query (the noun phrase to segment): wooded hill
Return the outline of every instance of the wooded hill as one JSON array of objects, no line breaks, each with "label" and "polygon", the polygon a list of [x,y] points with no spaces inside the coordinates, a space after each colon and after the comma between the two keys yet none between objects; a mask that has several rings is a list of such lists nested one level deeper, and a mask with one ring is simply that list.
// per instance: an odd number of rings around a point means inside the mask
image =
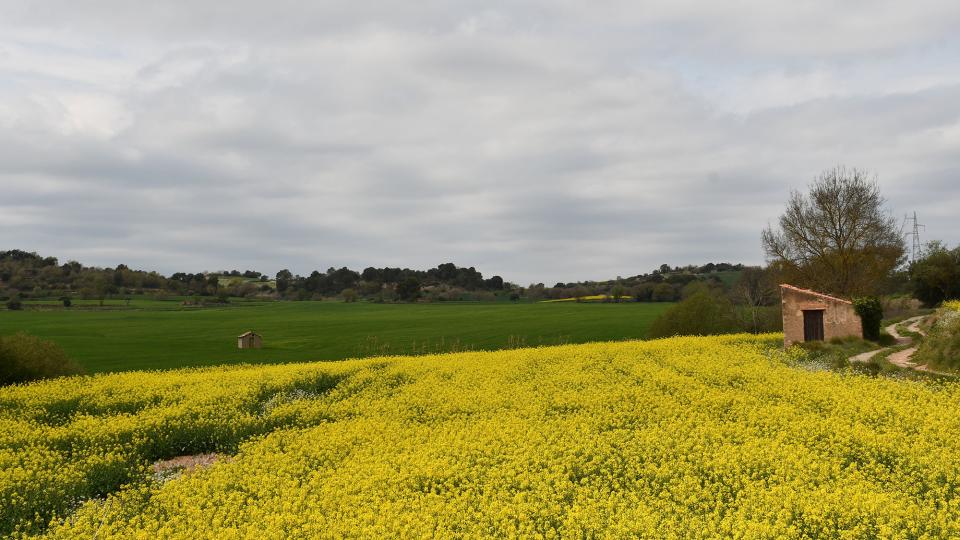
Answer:
[{"label": "wooded hill", "polygon": [[86,266],[76,261],[62,263],[55,257],[15,249],[0,252],[0,300],[40,298],[74,298],[97,299],[138,295],[163,295],[194,296],[223,301],[230,297],[257,297],[267,299],[305,300],[338,297],[348,301],[363,299],[374,301],[411,301],[419,299],[433,301],[549,299],[581,297],[595,295],[629,296],[632,301],[669,302],[681,298],[683,288],[692,282],[702,281],[727,290],[735,283],[744,268],[742,264],[718,263],[672,267],[665,264],[650,272],[630,277],[599,281],[559,283],[549,288],[540,283],[523,287],[507,282],[500,276],[485,277],[473,267],[460,267],[453,263],[444,263],[427,270],[385,267],[381,268],[369,267],[360,272],[344,267],[312,272],[304,277],[283,269],[272,277],[254,270],[226,270],[214,272],[178,272],[165,276],[156,271],[134,270],[123,264],[110,268]]}]

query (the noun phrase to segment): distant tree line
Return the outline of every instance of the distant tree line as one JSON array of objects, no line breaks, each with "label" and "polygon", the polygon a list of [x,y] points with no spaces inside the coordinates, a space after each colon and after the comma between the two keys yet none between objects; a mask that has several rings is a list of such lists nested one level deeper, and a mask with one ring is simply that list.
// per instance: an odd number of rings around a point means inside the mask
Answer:
[{"label": "distant tree line", "polygon": [[720,263],[711,263],[701,265],[672,266],[663,264],[650,272],[630,277],[604,281],[589,281],[570,283],[557,283],[552,287],[548,287],[541,283],[532,284],[518,292],[523,296],[535,300],[549,299],[580,298],[599,295],[609,296],[610,301],[663,302],[673,302],[682,298],[684,287],[694,282],[707,282],[722,288],[728,287],[721,277],[722,272],[740,273],[746,267],[742,264]]},{"label": "distant tree line", "polygon": [[22,299],[59,297],[68,307],[74,299],[130,298],[135,295],[197,297],[199,303],[226,302],[231,297],[295,300],[338,298],[348,302],[362,300],[379,302],[523,300],[527,301],[609,295],[612,301],[673,302],[684,298],[684,288],[693,282],[705,282],[716,288],[730,289],[730,277],[721,280],[722,273],[742,273],[745,268],[742,264],[720,263],[680,266],[662,265],[647,273],[612,280],[559,283],[549,288],[540,283],[524,287],[507,282],[500,276],[485,277],[473,267],[460,267],[453,263],[444,263],[427,270],[391,267],[369,267],[359,272],[345,267],[314,271],[307,275],[298,275],[285,268],[272,277],[255,270],[223,270],[215,272],[175,272],[167,277],[155,271],[134,270],[123,264],[113,268],[87,267],[76,261],[60,263],[58,259],[20,250],[0,251],[0,299],[11,309],[19,309]]},{"label": "distant tree line", "polygon": [[264,281],[268,281],[268,277],[266,275],[256,271],[248,270],[241,272],[238,270],[232,270],[228,271],[223,271],[219,272],[220,275],[226,277],[239,277]]},{"label": "distant tree line", "polygon": [[[344,267],[338,269],[330,268],[325,272],[315,271],[307,276],[296,275],[285,269],[277,273],[275,279],[277,295],[281,298],[302,300],[336,296],[342,296],[347,302],[362,298],[375,301],[413,301],[424,296],[436,296],[436,300],[462,300],[473,299],[480,293],[494,294],[503,292],[508,285],[499,275],[486,279],[473,267],[459,267],[453,263],[444,263],[426,271],[386,267],[382,268],[368,267],[360,273]],[[447,292],[446,296],[439,295],[440,291]]]},{"label": "distant tree line", "polygon": [[304,300],[337,297],[350,301],[362,298],[379,301],[413,301],[423,297],[433,300],[491,299],[516,286],[506,283],[500,275],[486,278],[473,267],[459,267],[452,263],[445,263],[428,270],[413,270],[405,268],[367,268],[360,273],[345,267],[313,272],[306,276],[295,275],[288,270],[280,270],[272,280],[266,275],[254,270],[227,270],[203,273],[177,272],[167,276],[152,271],[134,270],[123,264],[113,268],[87,267],[74,260],[61,264],[58,259],[20,250],[0,251],[0,298],[12,309],[18,309],[23,298],[44,298],[62,296],[65,305],[69,305],[72,298],[99,299],[145,295],[177,295],[220,298],[222,302],[231,297],[257,297],[296,300]]},{"label": "distant tree line", "polygon": [[70,294],[86,298],[103,299],[109,296],[148,292],[171,292],[179,294],[210,294],[210,282],[204,274],[180,274],[177,279],[167,278],[156,272],[133,270],[122,264],[114,268],[87,267],[76,261],[69,261],[61,265],[56,257],[44,257],[35,253],[18,250],[0,251],[0,298],[9,299],[37,297],[47,297],[58,294]]}]

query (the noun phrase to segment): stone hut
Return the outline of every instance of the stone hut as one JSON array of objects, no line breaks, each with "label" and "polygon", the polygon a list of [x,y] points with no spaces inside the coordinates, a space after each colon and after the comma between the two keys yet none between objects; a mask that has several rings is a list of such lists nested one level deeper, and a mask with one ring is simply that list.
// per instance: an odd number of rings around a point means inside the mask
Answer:
[{"label": "stone hut", "polygon": [[827,340],[851,336],[862,337],[862,323],[853,306],[852,302],[821,293],[784,284],[780,284],[784,335],[784,345],[788,347],[798,342]]},{"label": "stone hut", "polygon": [[252,331],[249,331],[238,336],[238,349],[258,349],[262,347],[262,337]]}]

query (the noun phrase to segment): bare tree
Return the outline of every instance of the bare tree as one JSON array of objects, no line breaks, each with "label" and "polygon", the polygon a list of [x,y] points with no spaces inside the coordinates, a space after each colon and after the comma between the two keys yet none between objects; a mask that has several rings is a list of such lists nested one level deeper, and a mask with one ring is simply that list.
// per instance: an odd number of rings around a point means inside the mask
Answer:
[{"label": "bare tree", "polygon": [[751,332],[758,332],[760,327],[758,314],[761,307],[776,304],[778,292],[771,272],[763,268],[757,267],[745,267],[731,292],[735,303],[743,305],[746,309],[750,320],[747,324]]},{"label": "bare tree", "polygon": [[843,296],[851,296],[877,294],[890,274],[903,260],[905,248],[896,220],[885,208],[885,199],[881,196],[878,184],[862,170],[838,167],[822,172],[811,185],[808,196],[792,191],[785,213],[779,218],[779,231],[769,227],[763,231],[763,245],[771,266],[780,274],[782,279],[800,285]]}]

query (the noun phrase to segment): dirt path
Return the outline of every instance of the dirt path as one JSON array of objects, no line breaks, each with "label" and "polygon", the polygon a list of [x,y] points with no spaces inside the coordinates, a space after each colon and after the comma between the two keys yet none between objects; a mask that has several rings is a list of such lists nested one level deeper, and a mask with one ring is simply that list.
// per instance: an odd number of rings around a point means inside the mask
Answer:
[{"label": "dirt path", "polygon": [[851,362],[867,362],[882,351],[883,351],[890,347],[873,350],[858,354],[847,359]]},{"label": "dirt path", "polygon": [[887,356],[887,360],[891,363],[902,368],[923,370],[926,366],[919,366],[910,360],[917,349],[916,347],[911,347],[909,348],[895,352]]},{"label": "dirt path", "polygon": [[[926,371],[928,367],[919,365],[911,361],[913,356],[918,347],[911,347],[891,354],[886,358],[889,362],[902,368],[915,369]],[[915,317],[907,321],[911,323],[906,327],[910,331],[925,336],[926,334],[919,326],[924,317]],[[902,338],[896,332],[895,324],[888,328],[889,332],[897,338],[899,343],[901,339],[905,339],[910,342],[909,338]]]},{"label": "dirt path", "polygon": [[907,336],[901,336],[897,330],[897,326],[901,324],[908,323],[907,329],[912,332],[916,332],[924,335],[926,334],[919,329],[919,325],[926,316],[923,315],[919,316],[913,317],[897,323],[892,324],[886,327],[886,331],[897,340],[897,344],[906,344],[911,342],[911,338]]},{"label": "dirt path", "polygon": [[925,317],[918,317],[920,318],[915,318],[914,322],[908,326],[908,330],[915,332],[925,337],[927,335],[925,331],[920,328],[920,325],[924,318]]},{"label": "dirt path", "polygon": [[[928,335],[920,326],[927,316],[916,316],[888,326],[885,330],[898,341],[896,346],[882,348],[853,356],[847,359],[852,362],[866,362],[882,352],[887,351],[895,347],[911,344],[912,340],[909,336],[902,336],[896,329],[897,325],[907,324],[906,329],[922,336]],[[944,372],[931,369],[926,365],[919,365],[911,360],[918,348],[914,346],[909,347],[889,354],[886,358],[890,363],[904,369],[911,369],[941,376],[956,377],[955,373]]]},{"label": "dirt path", "polygon": [[[895,338],[898,346],[906,345],[911,343],[912,339],[907,336],[902,336],[897,330],[898,324],[908,323],[907,329],[925,336],[925,333],[918,327],[926,316],[916,316],[900,322],[886,326],[886,331]],[[891,354],[886,359],[901,368],[912,369],[926,370],[926,366],[919,366],[910,361],[917,347],[911,347]],[[849,358],[849,362],[867,362],[878,354],[894,347],[886,347],[859,354]]]}]

